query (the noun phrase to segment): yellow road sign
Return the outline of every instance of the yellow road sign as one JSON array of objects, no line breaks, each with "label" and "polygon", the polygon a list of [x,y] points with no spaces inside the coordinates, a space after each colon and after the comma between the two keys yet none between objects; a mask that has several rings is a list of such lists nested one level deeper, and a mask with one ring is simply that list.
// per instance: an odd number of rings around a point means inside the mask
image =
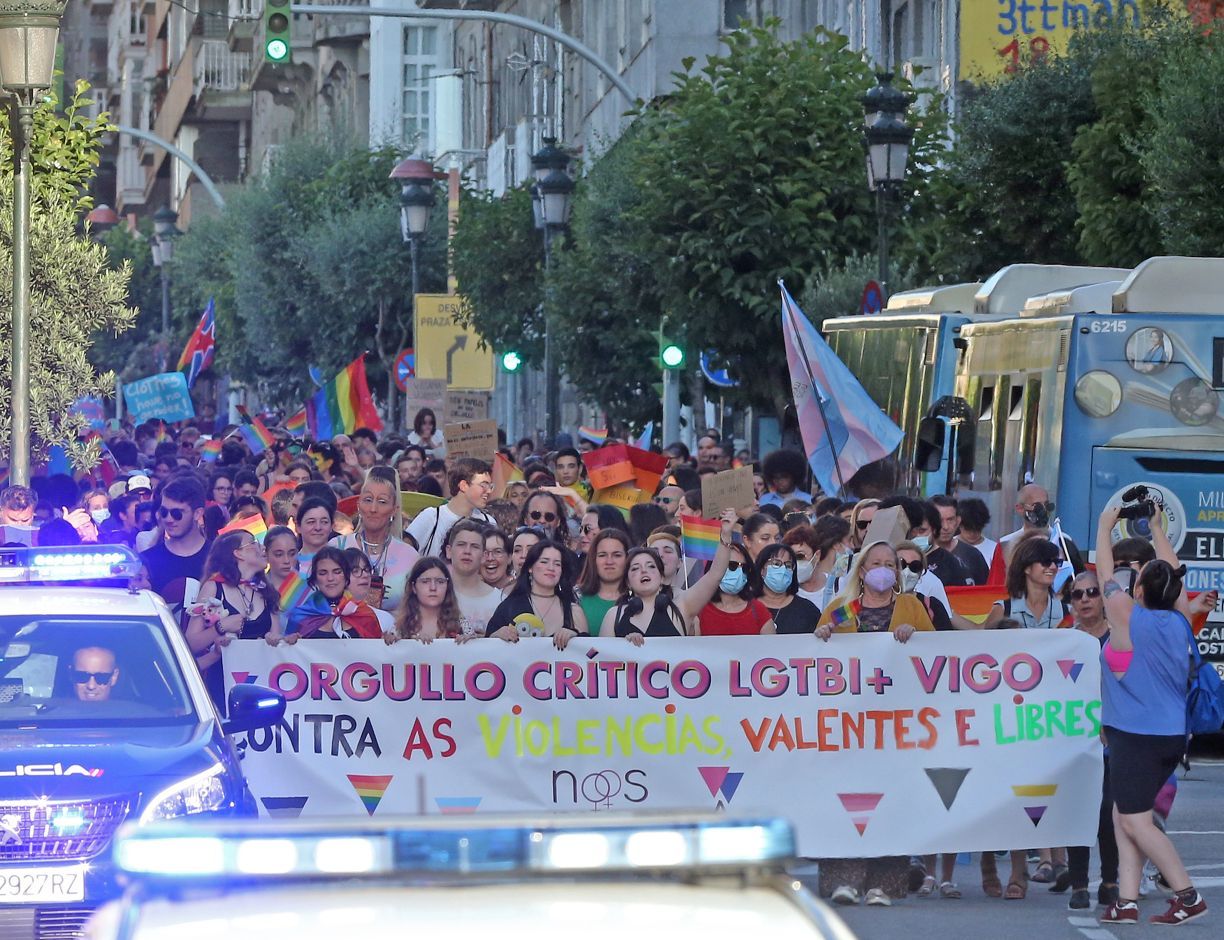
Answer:
[{"label": "yellow road sign", "polygon": [[445,380],[451,388],[491,390],[494,382],[494,365],[492,348],[481,347],[479,334],[459,323],[457,318],[463,299],[456,295],[417,294],[415,298],[415,333],[416,378]]}]

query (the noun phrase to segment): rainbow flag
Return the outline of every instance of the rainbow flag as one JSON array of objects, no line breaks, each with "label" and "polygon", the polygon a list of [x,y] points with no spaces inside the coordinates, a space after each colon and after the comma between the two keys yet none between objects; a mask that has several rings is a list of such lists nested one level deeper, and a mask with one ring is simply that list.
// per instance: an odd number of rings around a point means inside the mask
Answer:
[{"label": "rainbow flag", "polygon": [[223,445],[223,441],[218,438],[214,438],[203,443],[200,448],[201,459],[205,462],[212,463],[218,459],[221,453]]},{"label": "rainbow flag", "polygon": [[602,445],[607,441],[608,433],[606,429],[598,429],[585,426],[580,426],[578,429],[578,436],[597,445]]},{"label": "rainbow flag", "polygon": [[502,453],[497,452],[494,456],[492,477],[494,498],[501,498],[504,494],[506,488],[509,483],[524,480],[523,471],[510,461]]},{"label": "rainbow flag", "polygon": [[833,625],[834,629],[839,629],[853,622],[857,622],[861,604],[858,600],[854,600],[840,606],[831,610],[830,615],[830,619]]},{"label": "rainbow flag", "polygon": [[682,542],[682,552],[687,559],[713,560],[720,543],[722,522],[717,519],[706,519],[695,516],[681,516]]},{"label": "rainbow flag", "polygon": [[250,414],[247,408],[243,405],[237,405],[236,409],[240,417],[239,430],[247,441],[253,453],[258,454],[271,449],[274,439],[271,433],[259,418]]},{"label": "rainbow flag", "polygon": [[307,408],[302,409],[285,419],[284,424],[285,429],[295,437],[300,437],[306,432],[308,424],[307,419]]},{"label": "rainbow flag", "polygon": [[376,432],[383,430],[383,424],[376,411],[368,386],[363,358],[359,356],[314,395],[307,404],[307,423],[312,434],[316,440],[327,440],[338,434],[348,434],[360,428],[368,428]]},{"label": "rainbow flag", "polygon": [[249,532],[262,544],[268,530],[265,520],[261,515],[252,515],[232,521],[218,531],[218,535],[242,531]]},{"label": "rainbow flag", "polygon": [[981,586],[949,587],[946,591],[951,611],[976,623],[983,623],[990,612],[995,602],[1004,600],[1008,594],[1004,584]]},{"label": "rainbow flag", "polygon": [[166,425],[164,420],[159,420],[157,424],[157,429],[155,439],[156,443],[161,443],[171,439],[167,431]]},{"label": "rainbow flag", "polygon": [[291,572],[282,584],[278,592],[280,609],[283,611],[292,609],[300,605],[308,595],[310,590],[308,583],[296,572]]}]

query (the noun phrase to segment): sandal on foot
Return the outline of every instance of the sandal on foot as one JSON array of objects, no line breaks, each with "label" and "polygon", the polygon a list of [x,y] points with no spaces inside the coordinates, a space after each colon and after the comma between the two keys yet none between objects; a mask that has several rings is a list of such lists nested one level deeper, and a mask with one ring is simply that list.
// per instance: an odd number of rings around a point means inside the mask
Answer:
[{"label": "sandal on foot", "polygon": [[1047,884],[1053,881],[1055,876],[1054,867],[1051,862],[1045,861],[1041,861],[1037,866],[1030,878],[1033,883]]},{"label": "sandal on foot", "polygon": [[941,898],[948,899],[960,899],[962,896],[961,890],[954,882],[946,881],[939,885],[939,891]]},{"label": "sandal on foot", "polygon": [[1009,881],[1003,897],[1008,900],[1021,900],[1026,897],[1027,889],[1027,885],[1019,882]]},{"label": "sandal on foot", "polygon": [[996,898],[1001,898],[1003,895],[1003,888],[1000,879],[995,875],[987,875],[982,878],[982,889],[984,894],[989,897]]},{"label": "sandal on foot", "polygon": [[932,876],[924,876],[922,883],[916,892],[918,897],[926,898],[933,895],[937,886],[936,879]]}]

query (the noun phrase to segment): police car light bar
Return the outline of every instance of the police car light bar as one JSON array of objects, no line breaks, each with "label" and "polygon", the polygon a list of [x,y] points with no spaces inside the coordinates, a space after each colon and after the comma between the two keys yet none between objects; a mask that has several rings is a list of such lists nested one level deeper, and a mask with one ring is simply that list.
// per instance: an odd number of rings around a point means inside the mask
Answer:
[{"label": "police car light bar", "polygon": [[0,549],[0,583],[61,582],[131,578],[140,574],[141,562],[129,548],[119,545],[83,545],[79,546],[34,548],[20,547]]},{"label": "police car light bar", "polygon": [[611,814],[594,823],[583,815],[570,819],[554,817],[538,824],[521,817],[465,817],[461,820],[404,817],[393,820],[261,820],[257,826],[247,823],[172,823],[124,827],[115,843],[115,863],[122,872],[141,881],[216,882],[317,879],[338,876],[396,877],[505,876],[513,874],[720,869],[741,872],[745,867],[778,866],[795,856],[794,834],[789,823],[781,819],[738,820],[717,816],[624,816]]}]

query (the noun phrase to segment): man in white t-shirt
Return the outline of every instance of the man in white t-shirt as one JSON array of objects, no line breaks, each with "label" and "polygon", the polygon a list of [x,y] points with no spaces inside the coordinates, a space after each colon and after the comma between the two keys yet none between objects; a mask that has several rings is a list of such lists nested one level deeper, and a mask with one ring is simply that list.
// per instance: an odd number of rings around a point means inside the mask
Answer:
[{"label": "man in white t-shirt", "polygon": [[455,462],[448,475],[449,490],[453,495],[447,505],[421,510],[406,531],[415,540],[420,556],[441,556],[450,529],[462,519],[470,518],[490,525],[495,524],[494,518],[484,511],[492,491],[491,467],[487,462],[474,458],[461,458]]},{"label": "man in white t-shirt", "polygon": [[504,597],[501,591],[485,583],[480,576],[484,553],[486,525],[471,519],[458,521],[450,530],[447,539],[447,553],[460,615],[461,633],[484,637],[487,624]]}]

